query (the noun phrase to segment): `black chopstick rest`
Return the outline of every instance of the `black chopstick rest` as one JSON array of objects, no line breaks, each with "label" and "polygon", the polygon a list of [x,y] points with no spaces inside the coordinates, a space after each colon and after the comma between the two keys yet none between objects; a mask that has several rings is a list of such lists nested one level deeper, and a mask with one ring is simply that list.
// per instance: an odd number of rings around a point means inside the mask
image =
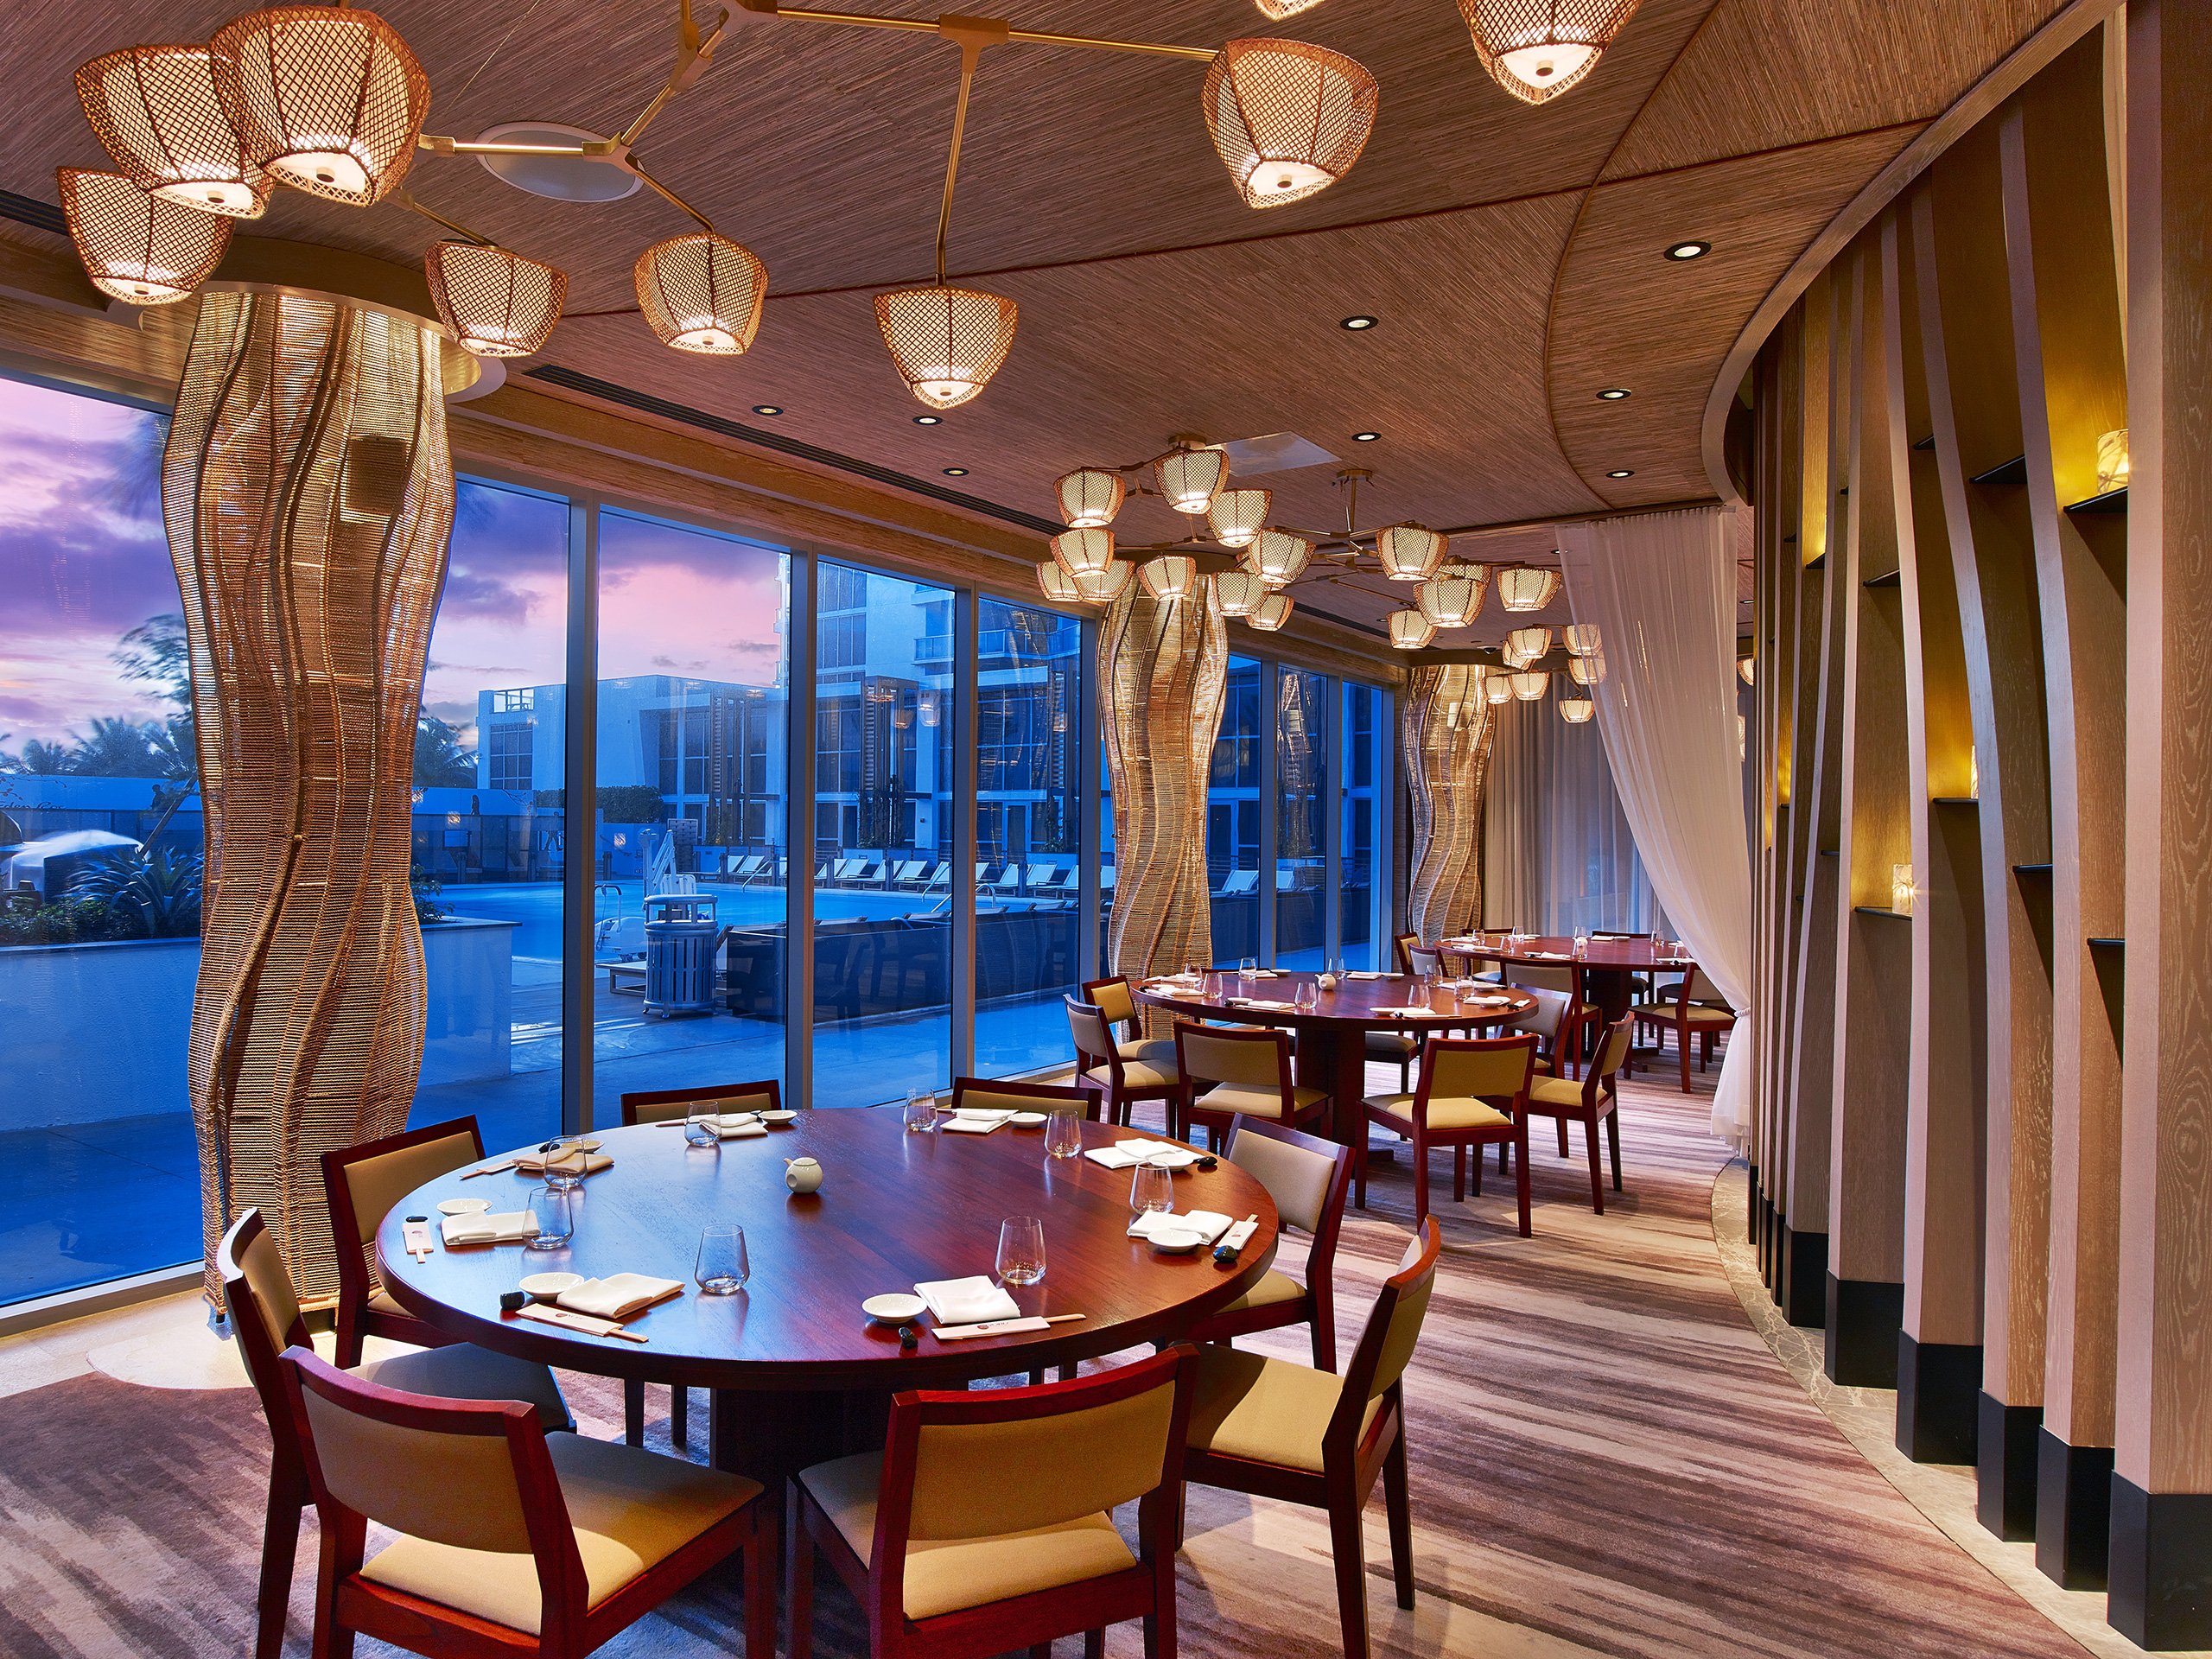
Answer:
[{"label": "black chopstick rest", "polygon": [[529,1300],[525,1293],[518,1290],[501,1294],[499,1305],[504,1313],[517,1313],[526,1305]]}]

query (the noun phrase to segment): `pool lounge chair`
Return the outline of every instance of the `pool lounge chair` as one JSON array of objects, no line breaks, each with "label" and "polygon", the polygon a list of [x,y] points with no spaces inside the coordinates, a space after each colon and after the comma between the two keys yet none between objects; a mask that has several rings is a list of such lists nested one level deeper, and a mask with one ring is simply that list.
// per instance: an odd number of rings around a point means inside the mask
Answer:
[{"label": "pool lounge chair", "polygon": [[1256,893],[1259,872],[1255,869],[1233,869],[1226,874],[1221,886],[1215,893],[1215,897],[1223,898],[1249,895]]}]

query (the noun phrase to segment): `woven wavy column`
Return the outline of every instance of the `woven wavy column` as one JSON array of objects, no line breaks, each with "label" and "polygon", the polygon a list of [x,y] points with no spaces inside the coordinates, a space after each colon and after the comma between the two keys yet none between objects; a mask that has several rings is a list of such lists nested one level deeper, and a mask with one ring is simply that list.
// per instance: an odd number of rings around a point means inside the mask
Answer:
[{"label": "woven wavy column", "polygon": [[1103,724],[1114,801],[1116,879],[1109,931],[1109,958],[1114,971],[1131,976],[1211,961],[1211,894],[1205,860],[1207,785],[1211,754],[1226,702],[1227,625],[1203,593],[1176,601],[1157,601],[1131,581],[1110,607],[1099,633],[1098,675],[1103,691]]},{"label": "woven wavy column", "polygon": [[427,643],[445,567],[454,499],[437,336],[422,322],[325,297],[214,290],[203,297],[165,455],[164,510],[188,624],[207,830],[202,952],[189,1044],[189,1080],[201,1159],[208,1294],[219,1294],[211,1262],[219,1233],[245,1206],[259,1205],[305,1298],[334,1295],[336,1280],[319,1165],[321,1153],[403,1128],[422,1061],[425,997],[423,949],[409,882],[412,752]]},{"label": "woven wavy column", "polygon": [[1406,925],[1427,942],[1468,930],[1480,919],[1482,889],[1480,861],[1483,810],[1494,730],[1492,709],[1483,695],[1480,671],[1459,664],[1413,668],[1403,707],[1402,747],[1412,808],[1412,862]]}]

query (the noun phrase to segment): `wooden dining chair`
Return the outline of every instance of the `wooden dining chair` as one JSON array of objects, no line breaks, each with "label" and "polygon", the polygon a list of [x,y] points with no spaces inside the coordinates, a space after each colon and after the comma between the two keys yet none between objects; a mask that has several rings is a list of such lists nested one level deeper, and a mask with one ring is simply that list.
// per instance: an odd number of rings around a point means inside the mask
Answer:
[{"label": "wooden dining chair", "polygon": [[[1174,1659],[1176,1580],[1184,1451],[1198,1352],[1185,1343],[1128,1364],[1055,1385],[976,1392],[906,1392],[893,1397],[885,1447],[806,1468],[789,1488],[789,1659],[811,1659],[814,1560],[818,1551],[865,1609],[873,1659],[976,1659],[1024,1649],[1039,1655],[1058,1636],[1084,1632],[1087,1659],[1103,1659],[1105,1626],[1141,1618],[1147,1659]],[[1113,1523],[1111,1511],[1137,1503],[1135,1554]]]},{"label": "wooden dining chair", "polygon": [[1352,1152],[1346,1146],[1282,1125],[1240,1116],[1235,1120],[1223,1156],[1265,1185],[1282,1220],[1311,1234],[1302,1284],[1273,1267],[1243,1295],[1190,1328],[1188,1338],[1198,1343],[1230,1342],[1234,1337],[1300,1324],[1310,1325],[1315,1369],[1333,1374],[1337,1362],[1333,1313],[1333,1264],[1351,1179]]},{"label": "wooden dining chair", "polygon": [[1183,1086],[1173,1064],[1163,1067],[1146,1060],[1123,1058],[1102,1008],[1072,996],[1063,996],[1081,1082],[1101,1091],[1103,1122],[1129,1126],[1136,1103],[1155,1100],[1161,1102],[1168,1133],[1174,1134]]},{"label": "wooden dining chair", "polygon": [[[1471,1039],[1431,1037],[1427,1043],[1415,1092],[1369,1098],[1364,1103],[1367,1120],[1411,1140],[1416,1222],[1429,1217],[1429,1152],[1448,1147],[1454,1154],[1454,1202],[1463,1202],[1467,1193],[1467,1152],[1474,1150],[1474,1191],[1480,1192],[1482,1148],[1494,1144],[1511,1147],[1518,1192],[1519,1230],[1522,1236],[1531,1236],[1531,1217],[1526,1103],[1537,1042],[1534,1034]],[[1365,1208],[1366,1136],[1355,1142],[1355,1202]]]},{"label": "wooden dining chair", "polygon": [[1206,1128],[1209,1146],[1217,1153],[1236,1116],[1277,1122],[1289,1127],[1321,1121],[1328,1112],[1331,1098],[1325,1090],[1294,1083],[1289,1033],[1276,1029],[1222,1027],[1179,1019],[1174,1028],[1181,1096],[1179,1121],[1171,1132],[1173,1138],[1189,1140],[1196,1127]]},{"label": "wooden dining chair", "polygon": [[1579,1075],[1579,1065],[1567,1033],[1575,1020],[1575,1001],[1570,993],[1535,988],[1519,987],[1534,1000],[1532,1006],[1508,1021],[1501,1031],[1529,1033],[1538,1037],[1539,1051],[1533,1067],[1539,1074]]},{"label": "wooden dining chair", "polygon": [[[284,1260],[257,1208],[247,1208],[225,1233],[215,1253],[226,1322],[258,1398],[272,1441],[257,1599],[255,1659],[277,1659],[283,1649],[301,1513],[312,1500],[302,1452],[284,1393],[279,1356],[286,1348],[312,1344]],[[415,1350],[358,1366],[355,1374],[415,1393],[465,1399],[518,1400],[531,1405],[549,1430],[573,1430],[575,1424],[550,1371],[545,1366],[464,1343]]]},{"label": "wooden dining chair", "polygon": [[342,1367],[360,1363],[365,1337],[372,1335],[418,1346],[437,1346],[454,1338],[409,1313],[384,1289],[372,1265],[374,1236],[388,1213],[408,1192],[440,1176],[481,1160],[485,1150],[477,1122],[472,1115],[322,1154],[321,1160],[339,1280],[334,1360]]},{"label": "wooden dining chair", "polygon": [[[281,1372],[322,1530],[314,1636],[316,1659],[349,1659],[359,1634],[431,1656],[537,1654],[548,1659],[579,1659],[734,1554],[742,1557],[747,1659],[772,1659],[776,1634],[775,1524],[756,1482],[660,1454],[572,1434],[548,1436],[536,1414],[519,1402],[448,1401],[352,1376],[296,1345],[285,1351]],[[366,1532],[371,1522],[398,1535],[369,1555]]]},{"label": "wooden dining chair", "polygon": [[1082,984],[1081,1000],[1098,1007],[1117,1033],[1116,1049],[1123,1059],[1147,1065],[1164,1073],[1172,1072],[1175,1060],[1173,1038],[1145,1038],[1142,1020],[1128,977],[1118,975]]},{"label": "wooden dining chair", "polygon": [[1402,1382],[1431,1300],[1440,1249],[1440,1229],[1427,1217],[1376,1302],[1343,1377],[1221,1345],[1206,1349],[1199,1359],[1185,1474],[1189,1482],[1321,1509],[1328,1515],[1345,1659],[1368,1659],[1369,1643],[1362,1516],[1379,1475],[1383,1485],[1397,1606],[1414,1607],[1414,1585]]},{"label": "wooden dining chair", "polygon": [[1579,1062],[1590,1039],[1602,1022],[1602,1010],[1587,1001],[1579,964],[1513,964],[1509,976],[1511,984],[1529,991],[1550,991],[1567,996],[1571,1005],[1569,1014],[1558,1027],[1558,1045],[1553,1052],[1555,1061],[1561,1054],[1571,1054]]},{"label": "wooden dining chair", "polygon": [[1408,932],[1394,935],[1393,945],[1396,972],[1402,975],[1415,972],[1412,953],[1421,947],[1420,935]]},{"label": "wooden dining chair", "polygon": [[1626,1014],[1604,1030],[1586,1076],[1579,1084],[1554,1077],[1539,1077],[1531,1080],[1527,1107],[1531,1115],[1550,1116],[1557,1121],[1560,1156],[1568,1155],[1567,1124],[1577,1121],[1584,1125],[1594,1212],[1603,1215],[1605,1205],[1598,1139],[1599,1123],[1604,1122],[1609,1142],[1614,1191],[1621,1191],[1621,1163],[1617,1090],[1618,1077],[1632,1045],[1633,1017]]},{"label": "wooden dining chair", "polygon": [[1691,967],[1672,996],[1635,1007],[1631,1011],[1639,1028],[1646,1026],[1673,1033],[1680,1052],[1681,1091],[1690,1093],[1693,1040],[1702,1046],[1698,1062],[1700,1071],[1711,1061],[1715,1042],[1732,1031],[1738,1016],[1719,989],[1701,969]]},{"label": "wooden dining chair", "polygon": [[1088,1122],[1098,1122],[1100,1096],[1096,1091],[1078,1087],[1017,1081],[956,1077],[951,1087],[950,1109],[956,1112],[963,1107],[984,1109],[1077,1113]]},{"label": "wooden dining chair", "polygon": [[[696,1085],[664,1090],[624,1092],[619,1098],[623,1127],[683,1121],[695,1111],[714,1110],[723,1113],[781,1110],[779,1084],[774,1078],[715,1085]],[[645,1383],[636,1378],[623,1379],[625,1440],[631,1446],[643,1446],[646,1429]],[[669,1424],[672,1446],[688,1446],[689,1387],[671,1384]]]}]

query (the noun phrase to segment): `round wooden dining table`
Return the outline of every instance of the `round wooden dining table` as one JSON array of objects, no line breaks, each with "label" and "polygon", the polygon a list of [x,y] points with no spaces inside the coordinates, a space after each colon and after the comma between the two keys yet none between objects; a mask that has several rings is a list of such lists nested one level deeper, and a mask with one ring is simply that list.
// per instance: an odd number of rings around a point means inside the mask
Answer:
[{"label": "round wooden dining table", "polygon": [[[574,1234],[568,1247],[541,1252],[518,1244],[436,1247],[419,1260],[404,1248],[404,1217],[428,1217],[435,1238],[442,1200],[482,1198],[495,1213],[524,1210],[537,1180],[510,1171],[468,1179],[458,1169],[422,1185],[391,1210],[376,1236],[378,1268],[387,1291],[411,1313],[460,1338],[565,1370],[712,1389],[709,1441],[715,1466],[772,1483],[823,1459],[880,1446],[892,1394],[913,1388],[948,1388],[1173,1338],[1257,1282],[1274,1257],[1280,1223],[1265,1187],[1230,1162],[1174,1175],[1175,1207],[1259,1218],[1232,1267],[1217,1266],[1209,1250],[1173,1256],[1127,1236],[1131,1176],[1083,1158],[1048,1158],[1041,1129],[1005,1125],[988,1134],[908,1133],[897,1109],[809,1110],[765,1135],[693,1148],[679,1126],[647,1125],[594,1132],[612,1166],[588,1177],[575,1194]],[[1024,1314],[1084,1314],[1041,1332],[943,1342],[926,1316],[914,1319],[919,1344],[903,1351],[896,1328],[870,1322],[861,1301],[928,1281],[994,1274],[1001,1221],[1017,1215],[1042,1219],[1047,1263],[1041,1282],[1007,1288]],[[683,1293],[627,1320],[643,1343],[575,1332],[501,1311],[500,1298],[530,1274],[564,1271],[600,1277],[628,1271],[683,1282]],[[734,1224],[744,1228],[751,1276],[736,1294],[707,1295],[691,1280],[702,1228]],[[825,1172],[818,1192],[794,1196],[785,1186],[785,1160],[812,1156]],[[1133,1137],[1131,1130],[1084,1123],[1086,1149]]]},{"label": "round wooden dining table", "polygon": [[1581,1000],[1599,1007],[1606,1024],[1620,1019],[1634,1002],[1634,981],[1637,975],[1686,974],[1697,965],[1680,944],[1660,945],[1653,938],[1587,938],[1579,955],[1570,937],[1478,933],[1440,939],[1436,948],[1449,957],[1495,962],[1506,968],[1516,965],[1578,970],[1582,985]]},{"label": "round wooden dining table", "polygon": [[[1332,1137],[1351,1146],[1365,1135],[1366,1033],[1378,1029],[1427,1034],[1463,1028],[1485,1030],[1508,1023],[1535,1004],[1528,994],[1488,985],[1469,988],[1466,995],[1506,996],[1505,1002],[1489,1007],[1463,1006],[1460,995],[1446,988],[1418,992],[1411,976],[1340,977],[1333,989],[1319,989],[1318,974],[1278,970],[1271,976],[1246,980],[1232,970],[1214,970],[1198,986],[1171,977],[1136,982],[1131,989],[1137,1001],[1192,1017],[1281,1027],[1295,1032],[1294,1076],[1299,1084],[1330,1093]],[[1308,1010],[1296,1007],[1300,986],[1315,988],[1315,1006]]]}]

